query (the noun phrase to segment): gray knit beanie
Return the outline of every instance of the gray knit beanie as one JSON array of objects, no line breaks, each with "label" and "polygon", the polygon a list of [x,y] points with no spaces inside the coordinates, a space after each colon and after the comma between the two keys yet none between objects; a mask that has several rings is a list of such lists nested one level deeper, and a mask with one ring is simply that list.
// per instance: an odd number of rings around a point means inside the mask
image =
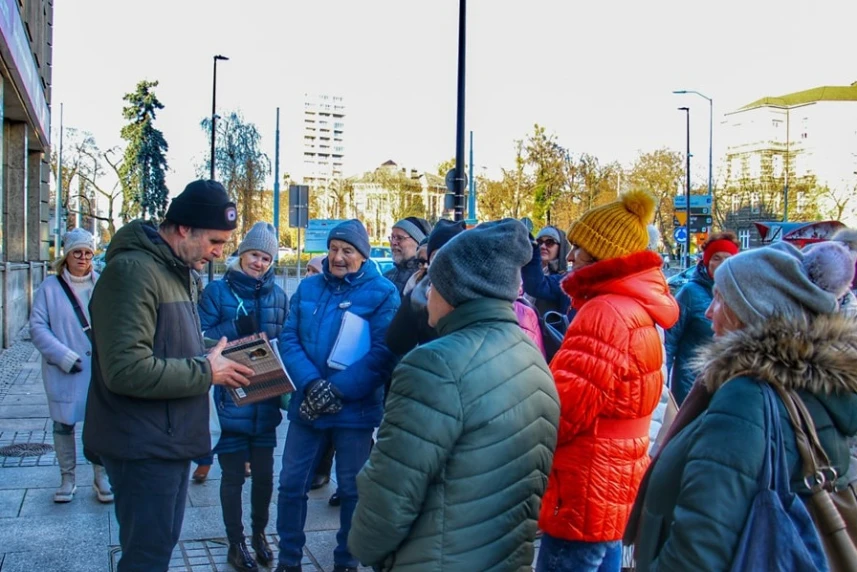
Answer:
[{"label": "gray knit beanie", "polygon": [[277,235],[275,227],[269,223],[263,222],[257,222],[246,235],[239,245],[237,254],[240,256],[249,251],[254,250],[263,252],[271,256],[272,260],[276,260],[278,252],[278,246]]},{"label": "gray knit beanie", "polygon": [[338,240],[346,242],[355,247],[362,255],[365,259],[369,259],[371,250],[368,234],[364,225],[358,219],[350,219],[340,223],[330,231],[327,240],[327,245],[329,249],[331,240]]},{"label": "gray knit beanie", "polygon": [[[789,243],[780,241],[769,246],[742,252],[727,259],[717,268],[714,278],[717,289],[727,305],[744,324],[751,324],[777,316],[789,319],[804,319],[814,315],[835,313],[838,307],[837,295],[816,284],[813,278],[838,276],[837,281],[844,275],[839,268],[847,266],[848,256],[844,247],[837,252],[823,251],[821,256],[805,254]],[[838,289],[840,284],[827,284],[832,291]],[[852,267],[850,277],[854,277]]]},{"label": "gray knit beanie", "polygon": [[407,217],[395,223],[392,228],[397,228],[406,233],[418,243],[422,242],[432,231],[432,225],[425,219],[418,217]]},{"label": "gray knit beanie", "polygon": [[558,231],[559,230],[552,226],[546,226],[541,229],[536,237],[536,240],[546,237],[553,239],[558,245],[562,240]]},{"label": "gray knit beanie", "polygon": [[456,307],[468,301],[484,297],[513,301],[517,298],[521,282],[521,268],[531,259],[533,250],[526,227],[517,220],[509,218],[501,220],[483,223],[472,229],[458,234],[438,250],[429,267],[429,274],[432,286],[451,306]]}]

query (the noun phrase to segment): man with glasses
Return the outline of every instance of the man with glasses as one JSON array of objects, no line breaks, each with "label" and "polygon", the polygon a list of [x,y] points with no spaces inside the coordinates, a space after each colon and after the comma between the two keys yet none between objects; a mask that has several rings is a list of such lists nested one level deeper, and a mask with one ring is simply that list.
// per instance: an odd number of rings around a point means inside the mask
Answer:
[{"label": "man with glasses", "polygon": [[394,267],[383,275],[394,283],[401,296],[409,278],[421,267],[416,255],[419,244],[430,234],[432,227],[425,219],[417,217],[407,217],[397,222],[393,227],[389,237]]}]

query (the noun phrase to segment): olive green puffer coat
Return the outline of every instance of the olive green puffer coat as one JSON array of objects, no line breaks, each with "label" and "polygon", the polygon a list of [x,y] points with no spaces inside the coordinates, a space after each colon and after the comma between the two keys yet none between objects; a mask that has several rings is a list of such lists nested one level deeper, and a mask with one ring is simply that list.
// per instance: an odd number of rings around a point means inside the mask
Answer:
[{"label": "olive green puffer coat", "polygon": [[349,537],[349,550],[364,563],[386,570],[430,572],[516,571],[531,570],[538,514],[552,461],[559,418],[559,402],[552,377],[541,353],[518,326],[511,302],[484,298],[462,304],[438,323],[440,338],[409,353],[394,371],[386,413],[370,458],[358,477],[359,498]]}]

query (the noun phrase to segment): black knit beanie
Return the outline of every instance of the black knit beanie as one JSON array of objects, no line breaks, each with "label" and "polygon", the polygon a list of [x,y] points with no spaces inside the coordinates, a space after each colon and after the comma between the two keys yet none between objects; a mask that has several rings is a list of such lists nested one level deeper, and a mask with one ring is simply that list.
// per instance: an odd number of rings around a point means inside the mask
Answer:
[{"label": "black knit beanie", "polygon": [[466,226],[464,221],[454,222],[446,219],[442,219],[437,221],[428,238],[427,249],[427,258],[430,259],[433,252],[439,249],[455,236],[465,230]]},{"label": "black knit beanie", "polygon": [[225,188],[218,182],[211,180],[199,180],[189,183],[182,192],[172,200],[167,211],[165,218],[173,223],[194,228],[218,230],[234,230],[237,225],[237,212],[235,204],[231,201]]}]

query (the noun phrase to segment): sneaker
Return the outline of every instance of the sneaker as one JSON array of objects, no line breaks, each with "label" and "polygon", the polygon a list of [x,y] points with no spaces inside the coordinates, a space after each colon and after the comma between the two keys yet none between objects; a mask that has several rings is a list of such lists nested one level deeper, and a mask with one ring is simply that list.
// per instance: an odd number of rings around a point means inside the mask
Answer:
[{"label": "sneaker", "polygon": [[341,505],[341,499],[337,491],[330,497],[328,503],[330,506],[337,507]]},{"label": "sneaker", "polygon": [[198,465],[196,469],[192,475],[192,479],[195,483],[200,484],[204,483],[209,473],[211,466],[209,465]]}]

